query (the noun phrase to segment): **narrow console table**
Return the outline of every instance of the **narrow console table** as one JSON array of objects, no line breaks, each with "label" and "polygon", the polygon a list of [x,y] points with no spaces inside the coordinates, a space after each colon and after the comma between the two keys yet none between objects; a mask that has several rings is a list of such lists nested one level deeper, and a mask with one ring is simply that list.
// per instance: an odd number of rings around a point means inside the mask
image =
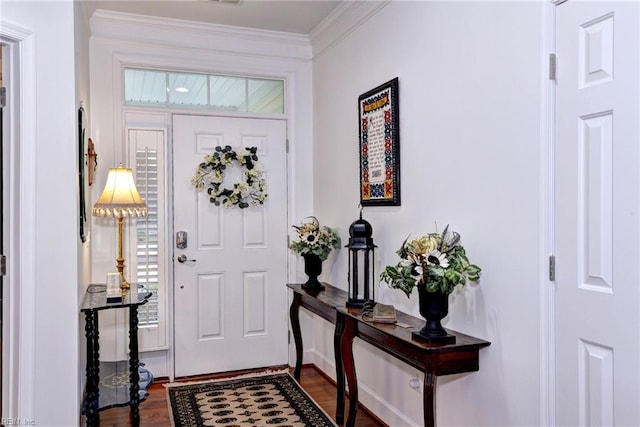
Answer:
[{"label": "narrow console table", "polygon": [[[118,406],[130,406],[132,425],[138,427],[140,423],[139,408],[140,398],[139,383],[138,326],[138,307],[146,303],[152,295],[148,290],[132,288],[120,303],[107,303],[105,290],[106,286],[102,285],[92,285],[86,293],[81,309],[85,316],[85,329],[87,354],[86,377],[86,391],[82,409],[86,417],[87,426],[99,426],[99,411]],[[108,362],[101,364],[99,358],[99,336],[98,311],[119,308],[128,308],[129,316],[129,362]],[[110,393],[100,389],[101,381],[101,375],[113,377],[113,385],[110,389]],[[117,379],[122,373],[126,374],[128,368],[128,386],[118,387],[121,382]]]},{"label": "narrow console table", "polygon": [[293,376],[299,380],[302,361],[302,342],[299,321],[299,307],[303,307],[336,325],[334,336],[334,351],[336,367],[337,397],[336,422],[342,426],[344,419],[344,407],[345,373],[350,392],[348,416],[346,426],[350,427],[354,426],[357,412],[358,388],[352,349],[352,342],[356,336],[393,356],[425,373],[423,401],[424,425],[430,427],[435,426],[436,376],[477,371],[479,367],[479,349],[490,345],[490,342],[449,330],[456,338],[455,344],[430,344],[414,341],[411,337],[411,333],[424,327],[424,319],[420,319],[401,312],[397,312],[398,322],[412,326],[406,329],[393,324],[375,323],[363,320],[359,309],[347,309],[345,305],[347,298],[346,292],[325,283],[325,291],[306,291],[297,284],[287,284],[293,291],[293,299],[290,309],[290,315],[296,350],[296,364]]},{"label": "narrow console table", "polygon": [[[310,291],[302,289],[302,285],[298,284],[286,284],[293,292],[293,299],[290,308],[290,316],[291,324],[296,350],[296,363],[294,369],[294,378],[299,381],[301,372],[303,353],[303,348],[299,317],[299,308],[303,307],[335,325],[336,323],[336,308],[345,306],[347,299],[347,292],[332,286],[324,282],[325,289],[321,291]],[[334,354],[336,366],[337,397],[336,408],[336,420],[337,424],[342,425],[344,420],[344,394],[345,384],[340,351],[340,336],[337,332],[334,336]]]},{"label": "narrow console table", "polygon": [[477,371],[479,367],[479,349],[491,345],[489,342],[450,330],[446,330],[457,338],[454,344],[428,344],[412,340],[411,333],[422,328],[425,320],[397,311],[398,323],[412,325],[408,329],[392,324],[375,323],[363,320],[359,309],[349,309],[341,307],[337,309],[336,333],[341,335],[340,344],[342,362],[350,391],[348,416],[346,426],[351,427],[355,425],[358,397],[358,387],[352,348],[353,338],[357,337],[408,364],[424,372],[423,410],[425,427],[435,427],[436,380],[438,376]]}]

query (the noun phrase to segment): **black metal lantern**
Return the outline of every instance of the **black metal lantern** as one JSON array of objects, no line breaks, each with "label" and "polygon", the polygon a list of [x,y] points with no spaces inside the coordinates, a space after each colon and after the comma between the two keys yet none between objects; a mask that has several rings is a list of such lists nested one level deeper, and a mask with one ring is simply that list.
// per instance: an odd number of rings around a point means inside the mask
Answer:
[{"label": "black metal lantern", "polygon": [[351,224],[349,231],[349,242],[347,246],[349,256],[348,289],[348,299],[346,303],[346,307],[353,307],[362,308],[365,302],[375,300],[374,289],[374,279],[375,275],[374,271],[375,253],[374,249],[377,247],[373,242],[372,235],[373,232],[371,224],[362,218],[362,212],[360,212],[360,218]]}]

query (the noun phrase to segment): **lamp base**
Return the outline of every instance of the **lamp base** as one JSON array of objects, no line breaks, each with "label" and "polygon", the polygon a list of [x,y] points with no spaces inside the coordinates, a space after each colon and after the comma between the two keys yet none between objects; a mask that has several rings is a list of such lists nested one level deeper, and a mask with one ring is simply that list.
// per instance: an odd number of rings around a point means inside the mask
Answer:
[{"label": "lamp base", "polygon": [[130,290],[130,287],[128,281],[125,288],[124,284],[124,282],[122,287],[121,285],[121,293],[123,298],[126,297]]},{"label": "lamp base", "polygon": [[130,285],[124,276],[125,260],[123,256],[123,225],[124,217],[122,216],[117,217],[118,233],[118,250],[117,254],[116,263],[117,270],[121,277],[121,283],[120,287],[122,291],[122,295],[125,296],[130,289]]}]

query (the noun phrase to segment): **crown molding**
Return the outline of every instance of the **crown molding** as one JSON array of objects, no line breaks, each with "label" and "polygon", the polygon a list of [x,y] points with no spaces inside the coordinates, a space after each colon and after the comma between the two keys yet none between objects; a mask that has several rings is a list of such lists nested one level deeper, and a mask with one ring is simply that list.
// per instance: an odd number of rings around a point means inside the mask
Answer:
[{"label": "crown molding", "polygon": [[321,55],[326,49],[336,44],[355,30],[361,25],[389,4],[393,0],[376,0],[372,1],[362,0],[343,1],[329,16],[328,16],[316,27],[312,31],[309,36],[314,57]]},{"label": "crown molding", "polygon": [[91,18],[90,23],[92,37],[138,43],[146,43],[159,46],[221,51],[297,59],[311,59],[311,44],[308,36],[299,34],[206,23],[101,10],[97,10]]}]

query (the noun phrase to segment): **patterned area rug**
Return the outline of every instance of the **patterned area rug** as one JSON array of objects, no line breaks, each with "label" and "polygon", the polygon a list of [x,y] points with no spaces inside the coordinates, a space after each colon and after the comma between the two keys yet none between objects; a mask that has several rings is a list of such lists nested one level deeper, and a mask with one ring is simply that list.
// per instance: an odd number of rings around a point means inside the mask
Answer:
[{"label": "patterned area rug", "polygon": [[166,385],[173,427],[226,426],[255,426],[302,427],[309,426],[320,427],[336,425],[331,419],[305,392],[288,372],[271,374],[183,384],[175,383]]}]

